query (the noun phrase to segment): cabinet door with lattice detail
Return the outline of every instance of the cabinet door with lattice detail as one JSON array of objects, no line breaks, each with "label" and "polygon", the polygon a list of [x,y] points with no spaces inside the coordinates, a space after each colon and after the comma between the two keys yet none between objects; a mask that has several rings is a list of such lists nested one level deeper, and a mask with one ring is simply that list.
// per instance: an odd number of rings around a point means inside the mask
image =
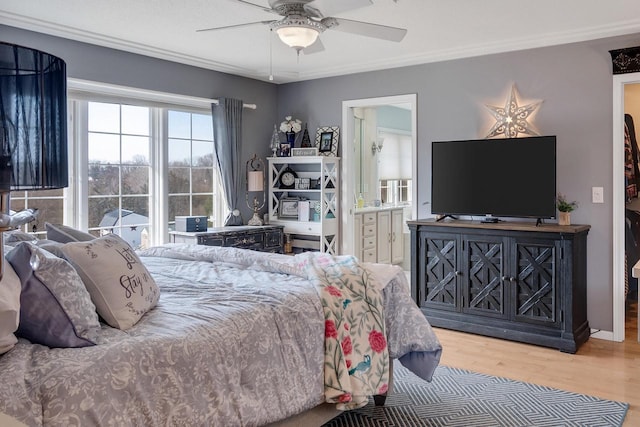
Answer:
[{"label": "cabinet door with lattice detail", "polygon": [[426,308],[430,307],[447,310],[459,311],[459,284],[460,271],[458,260],[458,254],[459,240],[456,235],[432,233],[421,233],[419,247],[422,269],[418,271],[419,277],[418,283],[423,284],[418,296],[420,306]]},{"label": "cabinet door with lattice detail", "polygon": [[551,240],[526,240],[519,238],[514,242],[515,262],[512,288],[514,303],[510,305],[515,311],[512,315],[515,321],[541,325],[556,326],[560,324],[560,311],[558,281],[558,256],[560,252],[559,246],[560,242]]},{"label": "cabinet door with lattice detail", "polygon": [[508,318],[505,288],[508,284],[509,277],[506,273],[505,256],[507,239],[502,236],[478,236],[471,235],[463,237],[465,247],[463,251],[464,257],[462,268],[462,312],[500,318]]}]

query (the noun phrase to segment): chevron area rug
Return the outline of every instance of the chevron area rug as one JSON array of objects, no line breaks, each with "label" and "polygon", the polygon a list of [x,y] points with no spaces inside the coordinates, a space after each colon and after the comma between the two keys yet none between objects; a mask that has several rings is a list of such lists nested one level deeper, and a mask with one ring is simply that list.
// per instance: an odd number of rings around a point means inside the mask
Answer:
[{"label": "chevron area rug", "polygon": [[497,377],[442,366],[438,367],[431,383],[427,383],[396,362],[394,368],[394,391],[388,398],[384,407],[375,407],[372,401],[365,407],[344,413],[327,423],[323,427],[365,427],[369,426],[384,427],[496,427],[546,427],[579,426],[592,427],[621,426],[628,410],[628,404]]}]

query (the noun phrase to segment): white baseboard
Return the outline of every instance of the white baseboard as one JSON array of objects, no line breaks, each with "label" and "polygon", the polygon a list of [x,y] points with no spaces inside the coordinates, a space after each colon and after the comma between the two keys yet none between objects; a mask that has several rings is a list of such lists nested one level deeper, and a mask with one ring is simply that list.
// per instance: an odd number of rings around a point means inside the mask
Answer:
[{"label": "white baseboard", "polygon": [[606,340],[610,341],[614,341],[613,336],[613,332],[611,331],[606,331],[593,329],[592,328],[590,337],[593,338]]}]

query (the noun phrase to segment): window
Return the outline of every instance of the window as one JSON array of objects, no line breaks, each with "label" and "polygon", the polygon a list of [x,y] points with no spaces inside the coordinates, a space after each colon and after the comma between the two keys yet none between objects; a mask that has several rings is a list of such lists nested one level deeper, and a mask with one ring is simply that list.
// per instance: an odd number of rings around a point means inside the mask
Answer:
[{"label": "window", "polygon": [[412,180],[408,179],[384,179],[379,181],[381,198],[382,203],[401,204],[406,203],[410,204],[412,201]]},{"label": "window", "polygon": [[378,142],[381,148],[378,162],[379,188],[382,203],[401,204],[412,202],[412,186],[411,173],[412,169],[411,160],[411,135],[403,131],[378,129]]},{"label": "window", "polygon": [[169,225],[174,224],[174,217],[183,215],[214,216],[215,185],[214,162],[214,151],[212,121],[210,115],[176,111],[168,111],[168,171],[169,175],[168,186]]},{"label": "window", "polygon": [[88,109],[88,230],[100,234],[116,233],[135,248],[140,246],[142,229],[149,227],[150,167],[150,109],[146,107],[108,103],[88,102]]},{"label": "window", "polygon": [[[81,82],[70,83],[69,124],[70,181],[67,189],[40,191],[14,191],[11,195],[11,209],[36,208],[40,210],[38,221],[25,225],[24,230],[32,233],[34,225],[37,234],[44,238],[44,222],[63,223],[89,231],[95,235],[114,232],[120,235],[135,248],[140,246],[142,232],[146,227],[153,245],[167,242],[169,228],[173,224],[175,215],[206,215],[212,220],[214,226],[221,225],[225,203],[219,190],[218,175],[215,169],[212,122],[209,104],[187,99],[184,106],[174,104],[181,101],[179,96],[89,83],[90,93]],[[139,94],[143,99],[132,99],[132,93]],[[93,94],[95,88],[105,95]]]},{"label": "window", "polygon": [[34,222],[25,224],[22,228],[23,231],[35,233],[38,238],[45,238],[45,222],[54,223],[63,223],[63,216],[65,200],[64,189],[53,189],[55,190],[31,191],[15,191],[11,192],[10,208],[14,211],[19,211],[29,208],[38,208],[38,219]]}]

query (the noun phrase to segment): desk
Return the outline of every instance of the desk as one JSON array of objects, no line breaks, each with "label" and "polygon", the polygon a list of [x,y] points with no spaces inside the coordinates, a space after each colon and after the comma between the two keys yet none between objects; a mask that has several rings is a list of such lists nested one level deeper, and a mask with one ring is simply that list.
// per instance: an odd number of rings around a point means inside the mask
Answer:
[{"label": "desk", "polygon": [[185,232],[173,231],[169,232],[171,242],[176,243],[186,243],[213,246],[233,247],[273,253],[283,253],[284,235],[284,226],[280,225],[269,225],[267,226],[231,226],[210,228],[202,232]]}]

